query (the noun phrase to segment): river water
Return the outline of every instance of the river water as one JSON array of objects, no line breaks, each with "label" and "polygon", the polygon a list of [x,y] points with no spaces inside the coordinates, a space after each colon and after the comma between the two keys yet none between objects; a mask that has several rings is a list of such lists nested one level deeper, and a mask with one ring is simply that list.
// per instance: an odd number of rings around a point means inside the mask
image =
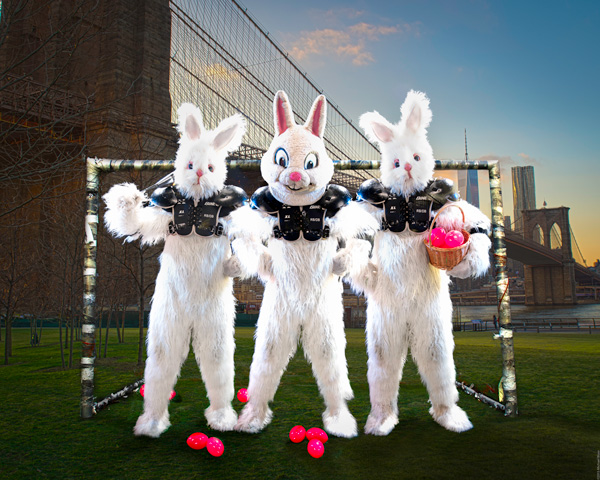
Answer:
[{"label": "river water", "polygon": [[[513,320],[538,318],[542,319],[549,318],[591,318],[600,319],[600,304],[584,304],[572,306],[556,306],[552,307],[532,306],[528,306],[521,304],[513,304],[511,307],[511,316]],[[460,319],[464,322],[477,319],[491,321],[494,315],[498,316],[497,306],[493,305],[484,305],[480,306],[454,306],[454,317],[460,314]]]}]

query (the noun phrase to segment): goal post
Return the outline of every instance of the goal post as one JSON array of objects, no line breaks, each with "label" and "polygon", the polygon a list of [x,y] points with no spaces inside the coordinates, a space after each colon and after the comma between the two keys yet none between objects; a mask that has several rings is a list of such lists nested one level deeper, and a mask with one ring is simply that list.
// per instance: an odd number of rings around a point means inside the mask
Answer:
[{"label": "goal post", "polygon": [[[87,158],[85,235],[83,276],[84,280],[83,300],[81,376],[81,389],[80,412],[82,418],[90,418],[95,414],[94,393],[95,343],[96,317],[96,297],[98,224],[100,204],[99,194],[102,175],[111,172],[130,170],[172,171],[174,167],[174,160],[119,160]],[[504,411],[506,416],[515,416],[517,412],[516,376],[508,278],[506,267],[507,258],[504,228],[504,219],[499,165],[497,161],[468,161],[436,160],[436,170],[460,170],[471,169],[488,171],[489,179],[492,219],[492,240],[493,244],[496,290],[498,301],[499,337],[501,342],[502,364],[502,384],[504,392]],[[337,170],[355,170],[378,169],[380,165],[379,161],[347,160],[334,163]],[[235,160],[228,160],[228,167],[252,170],[260,170],[260,160]]]}]

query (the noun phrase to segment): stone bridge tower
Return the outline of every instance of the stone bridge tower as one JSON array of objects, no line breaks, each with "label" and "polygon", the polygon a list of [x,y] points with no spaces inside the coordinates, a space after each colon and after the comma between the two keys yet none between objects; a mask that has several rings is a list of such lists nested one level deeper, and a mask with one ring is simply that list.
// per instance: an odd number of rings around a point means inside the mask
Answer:
[{"label": "stone bridge tower", "polygon": [[[569,207],[560,207],[523,211],[523,232],[526,239],[537,241],[546,247],[560,253],[561,265],[525,265],[525,288],[526,304],[533,305],[563,305],[576,303],[575,264],[572,254],[569,215]],[[560,231],[561,241],[559,245],[550,235],[554,226]]]}]

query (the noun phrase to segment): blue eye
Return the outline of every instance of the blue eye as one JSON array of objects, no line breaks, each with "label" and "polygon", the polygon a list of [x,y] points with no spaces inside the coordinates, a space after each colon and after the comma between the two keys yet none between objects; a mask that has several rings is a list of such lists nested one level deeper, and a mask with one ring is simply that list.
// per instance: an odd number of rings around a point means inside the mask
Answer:
[{"label": "blue eye", "polygon": [[306,170],[314,168],[318,166],[318,158],[316,154],[316,153],[311,152],[306,156],[304,164],[304,167]]},{"label": "blue eye", "polygon": [[281,147],[275,152],[274,161],[275,163],[284,168],[287,168],[289,164],[289,156],[285,149]]},{"label": "blue eye", "polygon": [[397,168],[401,165],[400,164],[399,159],[395,159],[394,162],[394,167]]},{"label": "blue eye", "polygon": [[413,157],[414,160],[416,161],[420,161],[420,156],[418,154],[414,154]]},{"label": "blue eye", "polygon": [[190,161],[188,164],[188,169],[191,169],[189,170],[193,169],[193,162]]}]

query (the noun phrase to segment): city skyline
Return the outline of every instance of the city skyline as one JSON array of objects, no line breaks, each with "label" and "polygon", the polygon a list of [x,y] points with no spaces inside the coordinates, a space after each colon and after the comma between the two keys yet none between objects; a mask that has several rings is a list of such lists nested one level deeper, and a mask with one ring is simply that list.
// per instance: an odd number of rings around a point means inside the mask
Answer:
[{"label": "city skyline", "polygon": [[[469,132],[469,157],[473,160],[498,159],[501,165],[504,209],[505,215],[514,215],[510,167],[531,165],[535,167],[537,195],[540,204],[546,201],[549,208],[563,206],[570,207],[571,226],[588,267],[600,257],[596,239],[600,234],[600,224],[591,220],[590,205],[600,201],[596,180],[600,175],[600,160],[596,149],[597,111],[600,101],[596,85],[600,67],[593,59],[600,35],[596,26],[600,18],[600,5],[596,2],[523,2],[443,1],[401,2],[366,1],[281,3],[270,0],[243,0],[242,5],[347,115],[355,121],[365,111],[376,110],[394,123],[400,119],[399,107],[409,89],[425,91],[430,99],[434,117],[428,135],[437,159],[464,159],[464,128]],[[478,172],[481,209],[489,213],[489,198],[486,172]]]}]

